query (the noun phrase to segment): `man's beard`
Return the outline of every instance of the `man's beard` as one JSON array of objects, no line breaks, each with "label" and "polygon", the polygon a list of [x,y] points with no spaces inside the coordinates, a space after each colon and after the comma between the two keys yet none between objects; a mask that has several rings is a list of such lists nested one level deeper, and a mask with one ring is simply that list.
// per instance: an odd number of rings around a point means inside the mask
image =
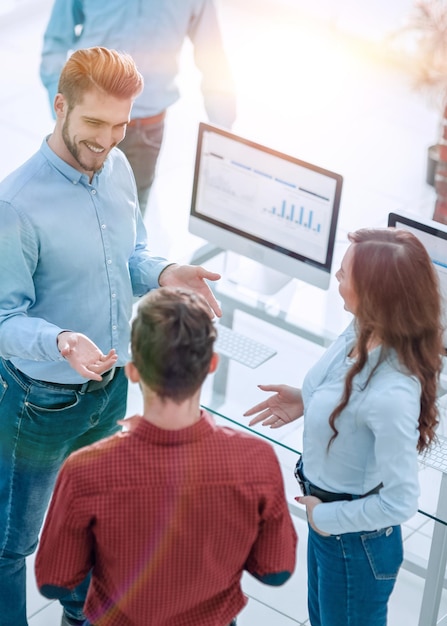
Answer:
[{"label": "man's beard", "polygon": [[[95,173],[101,169],[108,154],[104,157],[101,155],[97,156],[103,160],[98,164],[88,164],[82,160],[80,153],[79,146],[71,140],[69,133],[69,116],[67,116],[62,128],[62,137],[64,142],[67,149],[83,171]],[[95,155],[92,153],[93,159]]]}]

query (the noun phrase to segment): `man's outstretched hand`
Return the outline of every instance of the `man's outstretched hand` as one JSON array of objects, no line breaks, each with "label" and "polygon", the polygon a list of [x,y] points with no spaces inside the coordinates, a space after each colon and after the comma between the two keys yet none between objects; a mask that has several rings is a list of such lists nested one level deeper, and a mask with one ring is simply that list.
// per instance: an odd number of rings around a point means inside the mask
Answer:
[{"label": "man's outstretched hand", "polygon": [[98,381],[102,380],[101,374],[111,369],[115,364],[118,357],[114,348],[108,354],[104,355],[94,342],[83,334],[69,331],[64,331],[58,335],[57,340],[58,348],[61,354],[69,363],[72,368],[85,378]]},{"label": "man's outstretched hand", "polygon": [[215,281],[221,278],[220,274],[209,271],[200,266],[190,265],[181,265],[173,264],[166,267],[159,276],[159,286],[178,287],[192,290],[204,296],[211,310],[217,317],[221,317],[222,313],[219,305],[212,291],[206,281]]}]

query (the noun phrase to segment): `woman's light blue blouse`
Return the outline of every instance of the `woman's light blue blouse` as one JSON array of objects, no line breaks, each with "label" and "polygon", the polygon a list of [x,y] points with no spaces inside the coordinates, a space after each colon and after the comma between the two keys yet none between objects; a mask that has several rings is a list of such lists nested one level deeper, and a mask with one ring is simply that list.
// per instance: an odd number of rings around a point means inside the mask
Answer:
[{"label": "woman's light blue blouse", "polygon": [[416,513],[419,493],[417,444],[421,386],[417,379],[405,372],[393,352],[380,364],[367,385],[368,376],[379,358],[380,348],[371,351],[367,365],[361,373],[354,378],[352,395],[348,404],[334,423],[339,433],[328,450],[328,443],[334,433],[329,425],[329,416],[341,399],[346,374],[353,362],[348,356],[355,342],[355,328],[353,322],[308,373],[303,383],[304,417],[303,460],[305,474],[310,481],[327,491],[365,494],[379,484],[384,484],[379,493],[362,499],[321,504],[314,508],[313,516],[316,526],[322,531],[334,534],[372,530],[402,523]]}]

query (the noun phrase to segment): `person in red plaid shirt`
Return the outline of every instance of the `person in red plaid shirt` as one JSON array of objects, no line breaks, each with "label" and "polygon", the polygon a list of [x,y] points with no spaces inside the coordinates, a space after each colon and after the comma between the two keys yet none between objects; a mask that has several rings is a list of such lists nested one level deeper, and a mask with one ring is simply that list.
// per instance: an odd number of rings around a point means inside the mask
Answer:
[{"label": "person in red plaid shirt", "polygon": [[42,595],[58,599],[78,585],[91,571],[91,579],[84,610],[87,626],[224,626],[235,623],[235,618],[247,602],[240,586],[244,569],[266,584],[279,586],[289,579],[295,568],[297,537],[287,506],[281,472],[273,447],[256,436],[216,425],[210,415],[200,407],[200,388],[208,373],[216,370],[217,356],[212,349],[217,334],[205,299],[190,291],[165,287],[154,290],[142,299],[132,326],[132,360],[125,368],[129,379],[140,384],[144,398],[144,413],[125,420],[123,431],[71,454],[61,469],[45,523],[36,560],[36,579]]}]

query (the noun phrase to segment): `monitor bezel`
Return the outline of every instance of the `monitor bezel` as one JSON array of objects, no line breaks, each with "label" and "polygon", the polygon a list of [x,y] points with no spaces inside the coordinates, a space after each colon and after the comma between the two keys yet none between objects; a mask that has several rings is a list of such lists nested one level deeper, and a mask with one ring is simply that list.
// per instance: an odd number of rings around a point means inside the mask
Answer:
[{"label": "monitor bezel", "polygon": [[418,230],[443,239],[447,241],[447,225],[414,215],[412,215],[405,213],[390,212],[388,216],[388,227],[393,227],[398,228],[397,223],[401,223]]},{"label": "monitor bezel", "polygon": [[[401,224],[439,238],[445,240],[447,244],[447,225],[419,216],[406,213],[390,212],[388,216],[388,227],[399,228],[399,224]],[[444,356],[447,355],[447,338],[444,341]],[[445,307],[447,307],[447,302],[445,302]],[[445,333],[447,333],[447,329],[445,329]]]},{"label": "monitor bezel", "polygon": [[[318,272],[327,272],[327,280],[316,279],[313,284],[320,283],[316,285],[324,288],[328,287],[333,262],[336,233],[340,209],[343,177],[335,172],[299,159],[293,156],[273,149],[219,127],[201,121],[199,125],[194,168],[194,173],[189,223],[191,232],[197,232],[197,221],[203,222],[222,231],[222,239],[224,246],[231,246],[231,237],[225,237],[225,232],[231,235],[242,238],[256,246],[260,246],[285,257],[285,266],[288,270],[288,274],[292,274],[293,270],[292,265],[287,260],[302,263],[313,268]],[[204,137],[206,132],[211,132],[233,140],[247,146],[328,177],[335,181],[335,189],[327,244],[325,261],[321,262],[262,238],[218,220],[198,211],[196,207],[201,167],[202,146]],[[292,277],[303,278],[298,271],[296,277],[293,272]]]}]

